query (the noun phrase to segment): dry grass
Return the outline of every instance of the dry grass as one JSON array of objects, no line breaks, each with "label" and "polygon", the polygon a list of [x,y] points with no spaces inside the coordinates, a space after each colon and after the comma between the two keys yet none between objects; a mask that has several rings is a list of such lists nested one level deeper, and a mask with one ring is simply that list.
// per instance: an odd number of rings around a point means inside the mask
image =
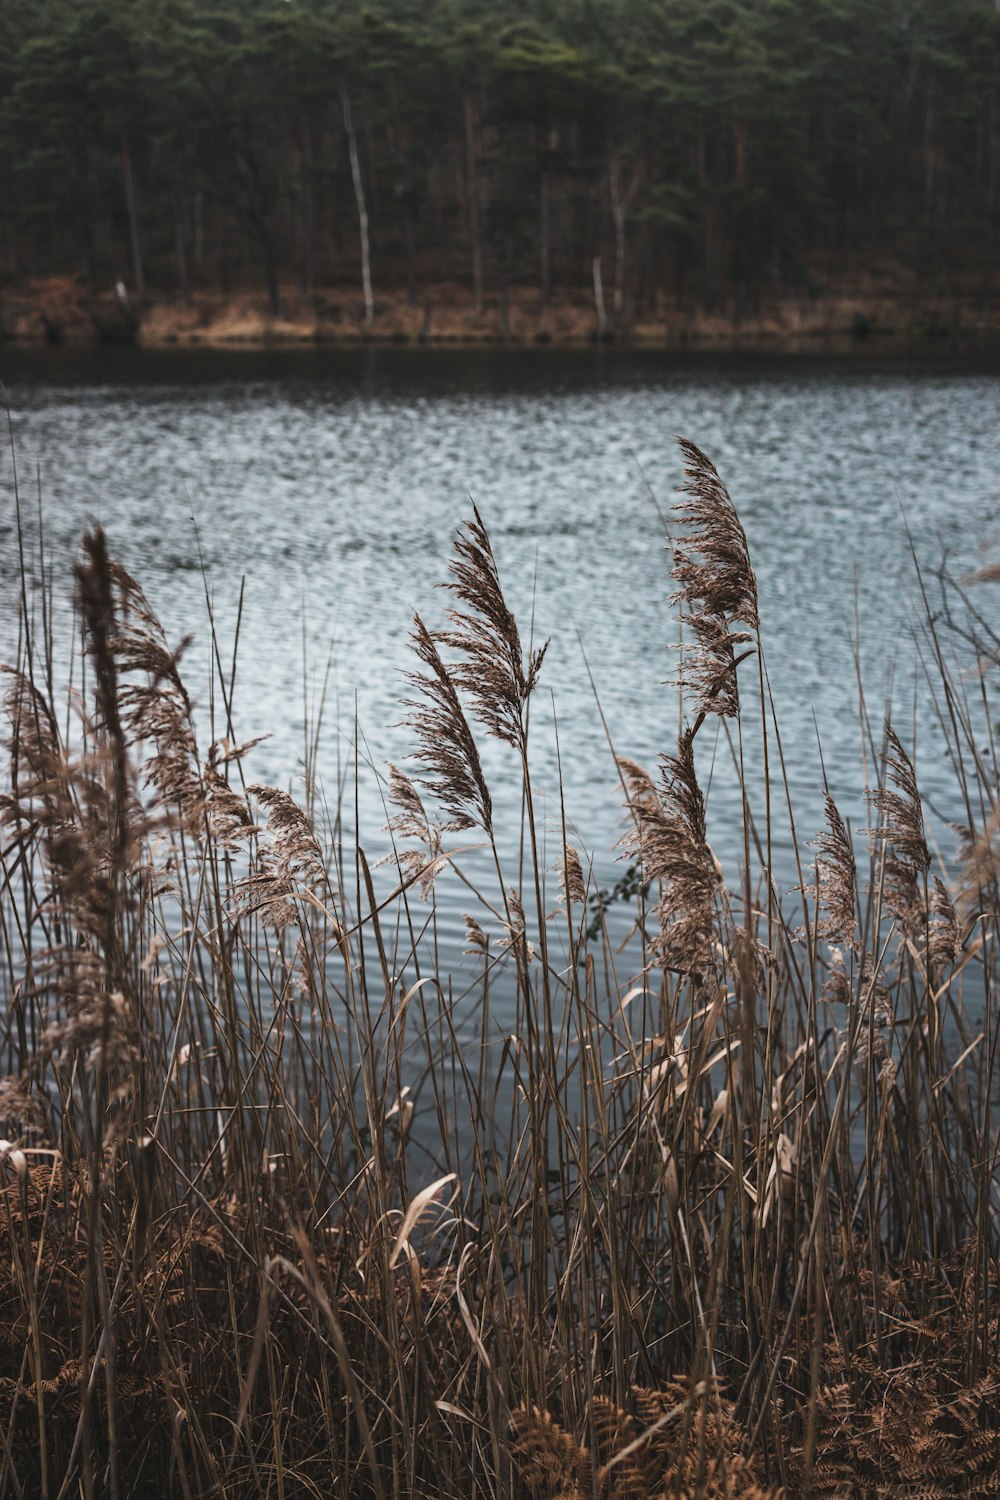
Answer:
[{"label": "dry grass", "polygon": [[[545,653],[525,653],[481,516],[459,531],[451,576],[455,610],[441,630],[415,621],[408,772],[392,768],[387,782],[397,884],[380,902],[362,849],[337,852],[315,800],[243,781],[244,745],[199,746],[177,650],[98,530],[86,536],[75,585],[87,674],[67,719],[25,582],[24,653],[8,676],[7,776],[0,805],[4,997],[0,1053],[0,1496],[543,1497],[547,1498],[992,1493],[1000,1457],[995,985],[1000,927],[997,760],[968,681],[950,676],[933,626],[921,638],[965,823],[962,863],[945,869],[929,850],[912,752],[889,724],[876,757],[872,839],[860,848],[830,796],[813,854],[800,849],[800,910],[786,911],[768,863],[780,776],[745,788],[741,888],[729,889],[713,853],[696,736],[711,715],[735,727],[734,756],[759,736],[765,766],[780,738],[770,711],[741,705],[739,673],[751,672],[767,705],[762,619],[748,543],[726,487],[704,454],[684,443],[687,480],[673,574],[685,623],[680,673],[690,715],[655,776],[623,760],[636,923],[631,943],[617,949],[591,904],[586,866],[563,833],[557,869],[542,869],[529,764],[530,707]],[[479,750],[482,733],[500,740],[524,795],[524,858],[505,866]],[[470,970],[443,973],[434,917],[440,881],[465,881]],[[453,838],[468,831],[491,848],[496,888],[472,886]],[[950,606],[986,662],[998,645],[955,589]],[[455,994],[472,972],[479,1041],[459,1036]],[[489,1014],[498,981],[517,996],[514,1027],[497,1039]],[[411,1089],[420,1075],[434,1111],[416,1130]]]},{"label": "dry grass", "polygon": [[[190,302],[158,293],[125,317],[110,284],[88,294],[80,277],[51,276],[6,286],[0,299],[0,343],[77,346],[126,340],[151,348],[311,347],[379,342],[398,344],[476,345],[502,343],[577,346],[596,340],[598,323],[591,286],[555,288],[544,304],[537,285],[512,285],[504,298],[488,295],[482,312],[477,315],[471,283],[424,281],[414,302],[397,282],[375,285],[375,325],[367,327],[360,279],[318,288],[306,295],[295,282],[281,286],[282,317],[273,317],[261,288],[196,289]],[[810,290],[791,294],[767,293],[752,310],[734,296],[707,309],[686,296],[658,295],[655,308],[644,302],[629,308],[615,337],[639,346],[770,347],[815,347],[833,340],[857,346],[858,327],[873,330],[876,342],[892,336],[918,341],[950,335],[971,340],[997,336],[998,321],[995,307],[984,324],[981,271],[952,273],[947,289],[914,285],[913,268],[892,262],[851,268],[849,274],[833,278],[823,263],[812,266]]]}]

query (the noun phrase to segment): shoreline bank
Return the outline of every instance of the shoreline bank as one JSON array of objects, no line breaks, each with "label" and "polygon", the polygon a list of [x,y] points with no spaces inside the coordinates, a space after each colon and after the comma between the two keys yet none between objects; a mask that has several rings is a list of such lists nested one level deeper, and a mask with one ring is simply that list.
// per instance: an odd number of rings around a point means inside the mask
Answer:
[{"label": "shoreline bank", "polygon": [[749,311],[729,304],[711,310],[660,298],[656,309],[625,315],[601,328],[592,298],[579,291],[561,291],[543,303],[536,288],[510,288],[505,298],[492,297],[478,314],[468,289],[458,284],[437,285],[413,302],[405,292],[389,291],[376,300],[373,320],[366,322],[363,304],[354,287],[283,294],[281,315],[274,315],[256,291],[198,293],[189,300],[149,297],[139,305],[120,290],[95,294],[68,278],[46,278],[0,293],[0,345],[66,347],[125,345],[155,349],[306,347],[365,344],[434,345],[584,346],[605,343],[641,348],[789,348],[848,343],[851,347],[927,343],[930,348],[951,341],[1000,343],[1000,316],[972,296],[915,298],[899,289],[834,290],[819,296],[775,297]]}]

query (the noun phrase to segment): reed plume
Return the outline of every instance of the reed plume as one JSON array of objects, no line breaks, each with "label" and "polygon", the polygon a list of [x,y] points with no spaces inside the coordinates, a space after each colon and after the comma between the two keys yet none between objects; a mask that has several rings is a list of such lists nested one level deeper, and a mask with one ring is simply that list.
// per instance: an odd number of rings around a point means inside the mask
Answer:
[{"label": "reed plume", "polygon": [[707,841],[704,802],[695,769],[692,730],[681,735],[676,756],[664,757],[659,789],[633,761],[619,760],[626,783],[633,824],[621,842],[627,852],[642,862],[645,878],[659,883],[658,916],[660,929],[650,948],[653,961],[666,969],[685,974],[704,974],[713,966],[716,928],[716,901],[721,885],[721,872]]},{"label": "reed plume", "polygon": [[231,850],[254,831],[253,819],[244,796],[235,790],[215,765],[210,762],[202,770],[201,789],[210,838],[217,848]]},{"label": "reed plume", "polygon": [[482,769],[478,750],[451,674],[441,658],[434,635],[427,629],[419,615],[415,613],[411,640],[418,657],[427,670],[422,673],[409,673],[407,680],[422,696],[406,701],[408,726],[416,733],[419,743],[412,755],[429,769],[425,784],[441,803],[450,817],[442,832],[454,832],[480,827],[489,835],[492,831],[492,802]]},{"label": "reed plume", "polygon": [[548,642],[525,658],[516,619],[506,604],[491,543],[478,509],[473,504],[473,519],[459,529],[453,544],[452,579],[446,586],[465,608],[448,611],[452,629],[436,633],[436,641],[459,654],[459,661],[450,668],[454,682],[471,700],[473,714],[490,733],[523,753],[525,746],[525,711],[529,698],[536,685]]},{"label": "reed plume", "polygon": [[[775,896],[772,814],[744,819],[746,919],[738,925],[709,843],[691,726],[654,775],[622,758],[636,861],[585,929],[586,864],[560,827],[553,859],[572,920],[550,921],[524,757],[520,862],[487,870],[488,888],[446,865],[446,878],[469,888],[465,962],[455,963],[454,905],[415,922],[404,887],[440,869],[446,825],[494,830],[476,742],[481,726],[522,753],[540,654],[525,660],[478,513],[457,551],[451,629],[439,637],[415,621],[417,773],[389,767],[389,813],[401,883],[385,900],[366,903],[366,882],[334,951],[304,909],[338,902],[309,812],[277,787],[251,786],[249,804],[230,768],[252,745],[216,741],[200,765],[179,661],[141,592],[91,537],[78,586],[97,705],[77,702],[80,748],[30,674],[5,677],[11,770],[0,801],[0,1485],[23,1497],[110,1493],[150,1496],[338,1494],[348,1500],[533,1494],[539,1500],[759,1500],[780,1477],[791,1496],[863,1493],[985,1494],[996,1471],[1000,1341],[994,1125],[997,973],[995,741],[983,756],[977,721],[951,693],[976,886],[974,911],[931,876],[915,776],[898,740],[888,737],[872,879],[863,905],[849,829],[829,795],[816,848],[815,925],[804,944]],[[757,629],[753,574],[720,481],[698,450],[687,449],[692,517],[678,580],[704,673],[686,677],[698,714],[736,712],[735,672]],[[913,916],[893,962],[886,961],[878,898],[887,882]],[[246,839],[250,876],[232,888],[228,927],[217,878]],[[452,1181],[456,1206],[415,1242],[425,1207]],[[982,1018],[963,1031],[962,986]],[[152,748],[142,806],[135,761]],[[173,881],[166,900],[143,861]],[[969,951],[948,983],[966,925]]]},{"label": "reed plume", "polygon": [[470,914],[464,913],[463,918],[468,946],[465,950],[466,953],[489,956],[489,939],[477,919]]},{"label": "reed plume", "polygon": [[632,758],[619,756],[616,761],[625,785],[627,804],[631,810],[640,806],[654,815],[659,807],[659,796],[655,781],[646,768]]},{"label": "reed plume", "polygon": [[233,914],[235,919],[256,913],[263,926],[283,930],[296,920],[296,896],[303,890],[311,892],[329,883],[322,852],[308,817],[289,794],[274,787],[254,784],[247,790],[265,810],[267,842],[258,850],[254,870],[235,884]]},{"label": "reed plume", "polygon": [[723,618],[700,610],[685,617],[685,625],[693,637],[676,646],[680,656],[679,685],[690,694],[699,716],[699,724],[709,713],[726,718],[739,717],[740,701],[737,672],[739,665],[754,653],[750,651],[737,654],[737,646],[753,641],[751,633],[742,630],[731,631]]},{"label": "reed plume", "polygon": [[586,905],[586,883],[581,860],[578,851],[567,843],[563,845],[563,860],[556,872],[565,900],[570,904]]},{"label": "reed plume", "polygon": [[394,862],[417,882],[422,895],[426,898],[430,897],[436,877],[441,872],[442,837],[443,831],[439,823],[429,816],[415,783],[395,765],[389,764],[388,800],[397,810],[390,818],[386,828],[395,838],[415,840],[422,848],[395,849],[378,863]]},{"label": "reed plume", "polygon": [[[683,611],[691,638],[680,644],[679,684],[692,695],[697,711],[695,733],[708,713],[733,719],[739,715],[738,666],[755,651],[754,636],[759,628],[756,579],[750,561],[745,533],[727,490],[711,461],[689,440],[677,438],[684,458],[685,481],[680,490],[689,497],[675,505],[674,512],[685,531],[674,542],[671,575],[677,585],[673,600]],[[738,646],[751,647],[737,655]]]},{"label": "reed plume", "polygon": [[53,1020],[44,1033],[44,1046],[48,1052],[58,1052],[68,1060],[79,1054],[86,1069],[92,1073],[106,1070],[121,1076],[117,1095],[124,1098],[131,1090],[130,1075],[138,1065],[141,1055],[139,1031],[127,999],[120,990],[111,991],[106,987],[103,960],[99,954],[88,950],[59,948],[51,952],[51,968],[64,1018]]},{"label": "reed plume", "polygon": [[962,935],[954,902],[947,888],[939,877],[933,877],[930,899],[927,944],[928,956],[934,973],[939,977],[946,967],[956,961],[962,949]]},{"label": "reed plume", "polygon": [[199,827],[206,809],[207,797],[200,768],[190,700],[178,667],[192,637],[186,635],[175,649],[170,648],[164,631],[142,588],[122,566],[113,562],[109,568],[116,593],[115,629],[110,642],[121,684],[118,696],[124,727],[131,744],[149,744],[153,749],[142,766],[143,781],[153,789],[156,804],[194,831]]},{"label": "reed plume", "polygon": [[6,1136],[15,1135],[21,1138],[44,1135],[47,1126],[46,1113],[42,1100],[33,1088],[31,1074],[0,1076],[0,1133]]},{"label": "reed plume", "polygon": [[0,798],[0,826],[13,828],[16,840],[27,849],[38,843],[50,880],[44,908],[103,945],[116,907],[116,865],[130,860],[132,839],[137,831],[134,821],[126,821],[122,835],[114,835],[119,823],[119,803],[112,789],[109,753],[99,744],[74,756],[62,745],[55,719],[42,693],[25,675],[7,668],[11,680],[3,701],[11,728],[6,742],[10,766],[10,790]]},{"label": "reed plume", "polygon": [[676,539],[672,575],[679,586],[675,596],[692,614],[701,611],[722,621],[741,623],[756,633],[759,628],[757,582],[751,563],[746,535],[728,491],[711,461],[689,439],[677,438],[684,459],[685,481],[680,490],[690,498],[676,504],[675,513],[689,529]]},{"label": "reed plume", "polygon": [[882,1078],[894,1078],[896,1065],[889,1052],[889,1035],[894,1022],[893,999],[876,958],[866,950],[861,950],[857,981],[859,1004],[851,1007],[856,1016],[854,1060],[859,1069],[864,1070],[870,1058],[879,1064]]},{"label": "reed plume", "polygon": [[997,838],[1000,833],[1000,801],[991,798],[992,805],[980,828],[974,829],[962,824],[953,825],[958,840],[957,859],[959,870],[959,885],[958,898],[963,914],[972,914],[995,898],[997,890],[997,877],[1000,870],[1000,845]]},{"label": "reed plume", "polygon": [[506,935],[495,940],[494,947],[501,952],[512,952],[527,965],[533,960],[535,953],[534,944],[527,938],[527,924],[524,908],[518,892],[512,888],[507,891],[506,906],[507,916],[503,923]]},{"label": "reed plume", "polygon": [[120,712],[118,671],[114,648],[118,627],[115,569],[108,555],[106,535],[100,526],[84,534],[82,546],[85,557],[75,565],[76,599],[83,625],[86,653],[92,661],[95,678],[96,717],[95,726],[109,748],[110,762],[116,781],[115,794],[121,805],[126,794],[126,747]]},{"label": "reed plume", "polygon": [[886,745],[883,754],[886,784],[869,794],[869,800],[878,812],[880,820],[873,832],[874,839],[885,847],[885,895],[888,908],[906,930],[922,926],[923,906],[921,883],[931,863],[924,830],[921,799],[912,763],[890,723],[885,721]]},{"label": "reed plume", "polygon": [[817,935],[839,943],[853,945],[855,940],[856,918],[856,861],[850,835],[834,800],[828,790],[824,789],[824,808],[827,828],[817,836],[813,846],[817,850],[815,886],[806,888],[806,894],[814,897],[819,904],[826,908],[826,915],[816,922]]}]

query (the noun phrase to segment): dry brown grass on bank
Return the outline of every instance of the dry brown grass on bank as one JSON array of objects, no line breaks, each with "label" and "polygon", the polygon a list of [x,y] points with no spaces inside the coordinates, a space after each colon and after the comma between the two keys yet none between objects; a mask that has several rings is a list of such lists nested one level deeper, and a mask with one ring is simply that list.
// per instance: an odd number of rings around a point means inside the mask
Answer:
[{"label": "dry brown grass on bank", "polygon": [[[992,1493],[1000,1460],[997,1177],[998,784],[988,696],[998,643],[976,602],[961,637],[985,665],[979,676],[953,675],[932,619],[917,646],[930,664],[964,834],[950,863],[931,852],[912,748],[891,725],[870,739],[872,837],[860,841],[827,793],[825,834],[798,851],[801,890],[785,902],[767,859],[787,794],[762,652],[768,601],[758,598],[750,545],[722,478],[688,442],[672,569],[684,625],[679,674],[689,713],[655,773],[622,758],[636,925],[626,943],[609,931],[565,822],[555,869],[541,860],[530,730],[548,660],[526,650],[479,514],[456,537],[446,623],[415,622],[407,769],[387,775],[394,889],[378,893],[363,849],[338,836],[311,776],[304,800],[252,780],[254,741],[236,742],[226,675],[215,686],[228,735],[199,746],[178,650],[98,530],[87,534],[75,577],[86,677],[69,710],[54,700],[44,610],[24,578],[23,658],[6,673],[8,774],[0,798],[0,1075],[0,1496],[436,1497],[546,1500]],[[770,784],[744,777],[743,871],[729,883],[713,856],[698,737],[714,718],[729,727],[736,766],[756,738]],[[479,747],[499,740],[524,799],[521,849],[499,837]],[[470,939],[466,967],[447,972],[435,928],[437,889],[459,881]],[[468,843],[485,845],[493,873],[477,884],[463,863]]]},{"label": "dry brown grass on bank", "polygon": [[[423,287],[413,302],[400,288],[377,289],[374,324],[366,325],[360,292],[352,285],[325,286],[307,294],[291,284],[282,289],[282,314],[274,316],[259,290],[198,291],[188,303],[173,295],[151,295],[145,306],[123,309],[110,285],[91,293],[74,277],[47,277],[0,292],[0,342],[80,346],[102,343],[136,343],[147,348],[299,346],[375,343],[445,344],[585,345],[597,341],[598,323],[593,296],[587,289],[556,288],[544,305],[536,287],[519,285],[489,296],[478,315],[469,287],[460,281]],[[800,294],[765,295],[750,305],[728,298],[712,308],[661,294],[654,309],[647,303],[633,305],[618,319],[610,318],[607,338],[625,343],[663,347],[757,345],[782,348],[833,340],[877,346],[881,339],[979,338],[1000,333],[997,314],[985,316],[978,290],[913,293],[912,276],[900,270],[817,286]]]},{"label": "dry brown grass on bank", "polygon": [[[373,1342],[386,1338],[384,1295],[395,1298],[396,1336],[420,1348],[420,1378],[451,1395],[408,1439],[428,1454],[415,1493],[450,1493],[445,1476],[463,1471],[468,1424],[485,1420],[454,1398],[474,1383],[466,1318],[476,1276],[468,1274],[463,1288],[451,1266],[396,1278],[391,1289],[373,1286],[332,1238],[321,1251],[303,1253],[299,1227],[272,1223],[267,1229],[268,1266],[261,1305],[261,1274],[245,1251],[249,1223],[235,1200],[178,1211],[144,1231],[144,1249],[133,1246],[122,1290],[115,1296],[113,1398],[119,1487],[124,1495],[179,1492],[177,1422],[184,1422],[183,1450],[192,1449],[207,1492],[248,1494],[273,1462],[274,1412],[279,1413],[285,1494],[326,1493],[331,1444],[350,1443],[349,1408],[343,1397],[331,1413],[331,1382],[338,1362],[331,1328],[338,1325],[351,1366],[372,1372]],[[853,1352],[837,1339],[819,1352],[825,1383],[819,1390],[815,1417],[815,1462],[807,1491],[818,1496],[995,1494],[999,1459],[997,1330],[994,1314],[985,1333],[995,1355],[970,1383],[964,1352],[974,1334],[970,1288],[960,1286],[967,1255],[955,1255],[949,1264],[910,1266],[866,1291],[870,1313],[878,1296],[893,1330],[880,1357]],[[79,1345],[93,1270],[85,1175],[68,1182],[59,1168],[34,1167],[1,1190],[5,1274],[0,1282],[0,1399],[7,1414],[7,1459],[24,1493],[42,1493],[39,1426],[41,1408],[50,1475],[71,1473],[80,1463],[81,1414],[99,1409],[113,1397],[102,1361],[84,1362]],[[764,1482],[745,1427],[710,1380],[666,1379],[656,1389],[630,1386],[619,1400],[595,1394],[579,1425],[564,1429],[548,1409],[513,1407],[506,1432],[511,1472],[525,1493],[540,1500],[644,1500],[644,1497],[705,1496],[706,1500],[759,1500],[782,1492]],[[800,1412],[783,1413],[787,1494],[804,1493]],[[254,1389],[244,1418],[246,1448],[273,1455],[257,1467],[232,1464],[233,1419]],[[125,1246],[108,1239],[103,1246],[103,1273],[112,1288],[121,1288]],[[391,1432],[378,1433],[378,1390],[369,1393],[375,1414],[374,1451],[390,1473],[396,1459]],[[357,1475],[340,1481],[344,1493],[370,1493],[370,1483]],[[808,1350],[814,1336],[805,1317],[795,1343]],[[262,1330],[276,1358],[265,1361]],[[336,1309],[328,1324],[316,1312]]]}]

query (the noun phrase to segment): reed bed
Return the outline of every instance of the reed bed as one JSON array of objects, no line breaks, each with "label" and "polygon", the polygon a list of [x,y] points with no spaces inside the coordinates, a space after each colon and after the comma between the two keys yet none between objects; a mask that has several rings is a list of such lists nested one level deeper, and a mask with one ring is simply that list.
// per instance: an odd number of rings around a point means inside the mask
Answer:
[{"label": "reed bed", "polygon": [[[900,726],[868,724],[870,834],[855,835],[827,791],[825,828],[797,837],[798,891],[790,900],[771,867],[775,827],[792,822],[749,544],[727,489],[709,459],[686,440],[672,561],[684,719],[657,768],[619,761],[632,932],[624,943],[565,829],[557,869],[544,869],[528,743],[545,650],[526,650],[478,511],[456,534],[445,623],[416,621],[399,765],[387,771],[392,890],[342,832],[311,777],[303,796],[250,780],[253,751],[228,722],[231,682],[215,650],[227,736],[199,746],[178,650],[98,528],[85,535],[74,584],[83,658],[69,702],[56,700],[49,579],[33,597],[24,566],[22,653],[5,671],[7,769],[0,806],[3,1003],[0,1036],[0,1496],[539,1497],[543,1500],[995,1493],[1000,1462],[996,1086],[1000,785],[988,704],[996,649],[980,591],[950,585],[914,640],[934,696],[964,826],[946,866],[929,847],[912,746]],[[706,723],[723,720],[737,765],[764,764],[764,778],[744,777],[741,874],[731,889],[715,857],[698,759]],[[480,750],[499,739],[522,792],[523,836],[516,861],[502,851]],[[461,975],[445,973],[434,920],[444,881],[466,881],[469,960]],[[470,843],[486,847],[495,880],[476,886],[462,861]],[[977,671],[956,676],[943,637],[951,632]],[[514,1026],[494,1023],[497,987],[514,996]],[[434,1109],[414,1122],[416,1078]]]}]

